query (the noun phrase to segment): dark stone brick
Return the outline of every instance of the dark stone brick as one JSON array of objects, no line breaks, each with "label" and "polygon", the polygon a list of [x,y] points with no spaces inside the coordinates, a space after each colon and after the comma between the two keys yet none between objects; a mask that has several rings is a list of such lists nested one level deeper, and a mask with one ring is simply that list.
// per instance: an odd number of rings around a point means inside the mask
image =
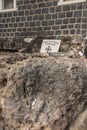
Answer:
[{"label": "dark stone brick", "polygon": [[75,28],[80,28],[82,26],[79,24],[75,24]]},{"label": "dark stone brick", "polygon": [[37,0],[37,2],[43,2],[43,0]]},{"label": "dark stone brick", "polygon": [[12,13],[10,11],[8,14],[8,17],[12,17]]},{"label": "dark stone brick", "polygon": [[51,27],[49,26],[45,27],[44,26],[44,30],[51,30]]},{"label": "dark stone brick", "polygon": [[76,22],[76,18],[71,18],[70,21],[70,23],[75,23]]},{"label": "dark stone brick", "polygon": [[2,28],[1,30],[0,28],[0,32],[3,32]]},{"label": "dark stone brick", "polygon": [[85,37],[86,37],[86,30],[82,30],[82,36]]},{"label": "dark stone brick", "polygon": [[21,22],[19,23],[18,24],[19,27],[23,27],[24,25],[25,24]]},{"label": "dark stone brick", "polygon": [[54,31],[48,31],[45,33],[49,36],[50,35],[54,35]]},{"label": "dark stone brick", "polygon": [[76,22],[79,23],[81,23],[82,19],[83,18],[77,18]]},{"label": "dark stone brick", "polygon": [[75,11],[74,13],[74,17],[81,17],[82,13],[82,11]]},{"label": "dark stone brick", "polygon": [[20,17],[16,17],[16,22],[20,22]]},{"label": "dark stone brick", "polygon": [[70,5],[65,5],[67,6],[63,6],[63,11],[70,11]]},{"label": "dark stone brick", "polygon": [[71,6],[71,10],[76,10],[76,4],[72,4]]},{"label": "dark stone brick", "polygon": [[87,10],[83,11],[83,16],[86,17],[87,17]]},{"label": "dark stone brick", "polygon": [[9,27],[13,27],[13,24],[11,23],[9,23]]},{"label": "dark stone brick", "polygon": [[73,12],[67,12],[67,17],[73,17]]},{"label": "dark stone brick", "polygon": [[81,30],[79,29],[77,29],[76,32],[76,34],[80,34]]},{"label": "dark stone brick", "polygon": [[25,22],[25,27],[29,27],[29,22]]},{"label": "dark stone brick", "polygon": [[[36,31],[35,35],[40,36],[44,35],[44,32],[42,31]],[[45,34],[46,34],[46,33],[45,32]]]},{"label": "dark stone brick", "polygon": [[63,24],[68,24],[69,20],[70,19],[63,19]]},{"label": "dark stone brick", "polygon": [[11,32],[11,29],[7,29],[7,32]]},{"label": "dark stone brick", "polygon": [[28,4],[26,8],[29,9],[33,8],[32,7],[32,5]]},{"label": "dark stone brick", "polygon": [[87,24],[82,24],[82,28],[85,29],[87,29]]},{"label": "dark stone brick", "polygon": [[21,28],[17,28],[17,31],[21,32],[23,30]]},{"label": "dark stone brick", "polygon": [[54,13],[55,12],[55,8],[53,7],[50,8],[50,13]]},{"label": "dark stone brick", "polygon": [[45,7],[45,3],[39,3],[38,7],[42,7],[40,8]]},{"label": "dark stone brick", "polygon": [[30,3],[29,0],[25,0],[24,3],[25,4],[29,4]]},{"label": "dark stone brick", "polygon": [[17,12],[13,12],[13,16],[16,16],[17,18]]},{"label": "dark stone brick", "polygon": [[37,27],[37,31],[42,31],[42,27]]},{"label": "dark stone brick", "polygon": [[48,22],[46,21],[42,21],[41,24],[43,26],[47,26],[48,24]]},{"label": "dark stone brick", "polygon": [[37,28],[35,27],[31,30],[36,31],[37,31]]},{"label": "dark stone brick", "polygon": [[82,18],[82,23],[87,23],[87,18]]},{"label": "dark stone brick", "polygon": [[0,18],[4,17],[3,16],[1,12],[0,14]]},{"label": "dark stone brick", "polygon": [[58,24],[62,24],[62,20],[55,20],[55,24],[57,25]]},{"label": "dark stone brick", "polygon": [[59,30],[54,33],[57,35],[61,35],[61,30]]},{"label": "dark stone brick", "polygon": [[28,16],[27,19],[27,21],[32,21],[32,16]]},{"label": "dark stone brick", "polygon": [[7,23],[11,21],[10,17],[9,19],[8,17],[6,20]]},{"label": "dark stone brick", "polygon": [[48,25],[54,25],[54,20],[49,20],[48,23]]},{"label": "dark stone brick", "polygon": [[63,8],[61,6],[57,6],[56,8],[56,12],[61,12],[61,8]]},{"label": "dark stone brick", "polygon": [[[6,33],[6,36],[9,37],[9,33]],[[5,36],[4,32],[3,35],[4,36]]]},{"label": "dark stone brick", "polygon": [[31,31],[31,28],[29,27],[28,26],[27,31]]},{"label": "dark stone brick", "polygon": [[39,15],[39,20],[44,20],[44,15]]},{"label": "dark stone brick", "polygon": [[59,26],[52,26],[53,31],[54,30],[58,30],[59,28]]},{"label": "dark stone brick", "polygon": [[78,3],[77,5],[77,9],[80,9],[80,11],[83,7],[83,3]]},{"label": "dark stone brick", "polygon": [[41,9],[36,9],[34,12],[34,14],[41,14]]},{"label": "dark stone brick", "polygon": [[50,14],[52,15],[52,19],[57,19],[58,18],[58,14],[56,13],[52,13],[54,14]]},{"label": "dark stone brick", "polygon": [[26,5],[22,5],[22,10],[26,10],[27,6]]},{"label": "dark stone brick", "polygon": [[33,15],[34,13],[34,11],[32,10],[30,10],[30,15]]},{"label": "dark stone brick", "polygon": [[12,32],[16,32],[16,28],[12,28]]},{"label": "dark stone brick", "polygon": [[22,16],[24,17],[21,17],[21,21],[26,21],[26,17]]},{"label": "dark stone brick", "polygon": [[4,24],[4,27],[7,28],[8,28],[8,24]]},{"label": "dark stone brick", "polygon": [[52,2],[48,1],[47,3],[46,1],[46,7],[51,7],[52,6]]},{"label": "dark stone brick", "polygon": [[22,30],[26,32],[26,28],[22,28],[24,29]]},{"label": "dark stone brick", "polygon": [[27,17],[30,13],[30,11],[28,9],[26,12],[25,10],[25,14]]},{"label": "dark stone brick", "polygon": [[71,29],[73,30],[70,30],[70,34],[75,34],[75,29]]},{"label": "dark stone brick", "polygon": [[18,9],[19,11],[22,10],[22,6],[18,6]]},{"label": "dark stone brick", "polygon": [[0,24],[0,28],[3,28],[4,27],[3,24]]},{"label": "dark stone brick", "polygon": [[42,13],[49,13],[49,8],[43,8],[42,11]]},{"label": "dark stone brick", "polygon": [[51,19],[51,14],[46,14],[45,17],[46,20]]},{"label": "dark stone brick", "polygon": [[61,29],[66,29],[67,27],[67,25],[61,25]]},{"label": "dark stone brick", "polygon": [[8,15],[9,14],[5,13],[4,12],[3,17],[8,17]]},{"label": "dark stone brick", "polygon": [[71,28],[73,28],[73,24],[72,24],[68,25],[69,30]]},{"label": "dark stone brick", "polygon": [[31,0],[31,3],[35,3],[37,1],[35,0]]},{"label": "dark stone brick", "polygon": [[6,19],[4,17],[2,20],[2,23],[5,23],[6,21]]},{"label": "dark stone brick", "polygon": [[18,14],[19,16],[23,16],[24,15],[24,11],[19,11]]},{"label": "dark stone brick", "polygon": [[[38,15],[34,15],[33,18],[33,20],[39,20],[39,16]],[[32,20],[32,15],[31,18]]]},{"label": "dark stone brick", "polygon": [[35,9],[39,6],[36,4],[31,5],[33,6],[33,9]]},{"label": "dark stone brick", "polygon": [[11,22],[15,22],[15,18],[11,18]]},{"label": "dark stone brick", "polygon": [[40,21],[36,21],[36,26],[40,26]]},{"label": "dark stone brick", "polygon": [[57,6],[58,5],[58,1],[53,1],[53,6]]},{"label": "dark stone brick", "polygon": [[17,1],[17,5],[22,5],[24,1]]},{"label": "dark stone brick", "polygon": [[87,9],[87,2],[84,2],[83,5],[83,9]]},{"label": "dark stone brick", "polygon": [[3,32],[7,32],[9,30],[7,29],[3,29]]},{"label": "dark stone brick", "polygon": [[59,13],[59,18],[65,18],[65,13]]},{"label": "dark stone brick", "polygon": [[70,34],[69,33],[69,30],[63,30],[63,34],[66,35]]},{"label": "dark stone brick", "polygon": [[35,22],[30,22],[30,27],[31,27],[35,26]]}]

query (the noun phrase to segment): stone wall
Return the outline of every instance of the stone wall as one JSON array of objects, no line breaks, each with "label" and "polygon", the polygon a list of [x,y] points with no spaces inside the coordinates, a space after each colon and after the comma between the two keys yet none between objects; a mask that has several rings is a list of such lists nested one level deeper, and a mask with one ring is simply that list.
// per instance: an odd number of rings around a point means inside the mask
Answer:
[{"label": "stone wall", "polygon": [[55,35],[59,36],[69,34],[73,35],[74,34],[81,34],[84,36],[86,35],[87,25],[87,2],[86,2],[75,4],[68,5],[58,6],[58,0],[17,0],[17,11],[0,13],[0,37],[5,37],[24,36],[29,36],[48,35]]}]

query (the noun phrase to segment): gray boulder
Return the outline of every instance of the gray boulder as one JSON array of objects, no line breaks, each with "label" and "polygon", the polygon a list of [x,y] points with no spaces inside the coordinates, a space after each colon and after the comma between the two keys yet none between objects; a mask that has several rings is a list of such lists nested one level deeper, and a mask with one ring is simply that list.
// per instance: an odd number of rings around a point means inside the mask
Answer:
[{"label": "gray boulder", "polygon": [[[87,130],[87,75],[87,64],[85,60],[83,59],[72,59],[66,56],[56,56],[58,57],[53,56],[37,54],[30,55],[28,54],[21,54],[17,53],[13,54],[15,55],[7,53],[9,54],[1,54],[0,61],[0,111],[0,118],[4,123],[4,127],[5,129],[24,130]],[[8,62],[7,63],[8,59],[12,60],[14,62]]]}]

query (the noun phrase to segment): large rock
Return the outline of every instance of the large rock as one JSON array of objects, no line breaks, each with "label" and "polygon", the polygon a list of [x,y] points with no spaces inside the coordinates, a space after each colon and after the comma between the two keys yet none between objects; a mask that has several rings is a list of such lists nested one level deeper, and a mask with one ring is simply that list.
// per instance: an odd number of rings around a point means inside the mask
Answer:
[{"label": "large rock", "polygon": [[62,56],[62,54],[59,56],[53,56],[37,54],[30,55],[28,54],[21,54],[15,53],[14,55],[12,54],[7,53],[5,54],[0,54],[0,109],[0,121],[2,125],[0,127],[4,130],[87,130],[87,75],[87,66],[86,62],[82,59],[72,59],[66,56]]}]

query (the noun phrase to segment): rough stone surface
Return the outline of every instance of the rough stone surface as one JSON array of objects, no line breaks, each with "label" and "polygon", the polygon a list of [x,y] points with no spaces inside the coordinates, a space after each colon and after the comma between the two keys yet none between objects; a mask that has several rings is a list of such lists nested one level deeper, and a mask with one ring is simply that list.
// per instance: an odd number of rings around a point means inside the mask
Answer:
[{"label": "rough stone surface", "polygon": [[31,54],[33,55],[28,54],[14,53],[15,54],[5,53],[0,53],[0,128],[5,130],[87,130],[87,63],[86,59],[81,59],[83,58],[77,59],[70,58],[66,55],[64,56],[63,57],[61,53],[60,56],[36,54]]},{"label": "rough stone surface", "polygon": [[[49,39],[60,40],[56,37],[50,36],[43,37],[45,36],[40,36],[36,37],[33,37],[32,40],[28,41],[29,42],[25,41],[25,38],[0,38],[0,51],[6,51],[10,52],[8,51],[12,52],[19,51],[21,53],[39,53],[40,51],[43,40]],[[61,44],[59,50],[60,52],[67,53],[70,55],[72,56],[70,57],[74,57],[78,58],[85,55],[86,58],[87,56],[87,43],[86,39],[85,39],[80,35],[74,35],[72,36],[65,36],[61,38]]]},{"label": "rough stone surface", "polygon": [[74,57],[78,58],[79,57],[84,56],[82,55],[87,55],[86,50],[85,52],[83,51],[87,49],[85,49],[86,47],[86,41],[82,36],[78,35],[73,35],[75,36],[67,36],[63,37],[61,41],[62,41],[61,44],[60,48],[60,52],[65,52],[66,54],[66,52],[73,56]]}]

